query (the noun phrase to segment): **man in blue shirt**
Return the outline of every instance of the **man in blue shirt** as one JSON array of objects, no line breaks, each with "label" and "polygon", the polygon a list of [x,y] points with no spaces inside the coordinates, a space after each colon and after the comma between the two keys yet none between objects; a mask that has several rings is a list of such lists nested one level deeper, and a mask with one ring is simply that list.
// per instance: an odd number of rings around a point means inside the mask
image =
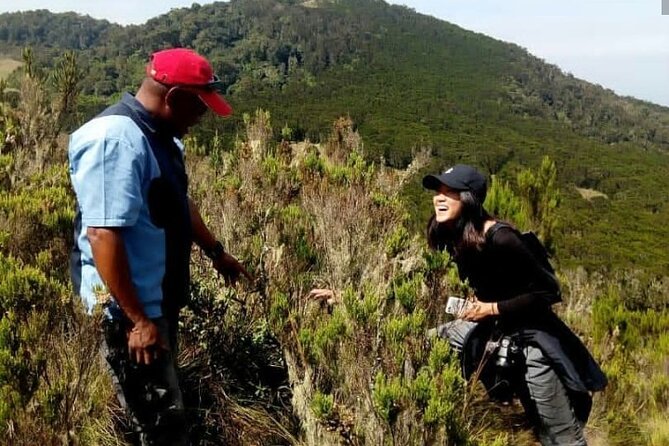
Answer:
[{"label": "man in blue shirt", "polygon": [[181,392],[177,383],[175,362],[176,334],[179,310],[186,302],[189,290],[189,258],[193,241],[212,259],[214,268],[233,284],[241,274],[250,278],[243,266],[225,250],[204,224],[197,207],[188,196],[181,139],[209,108],[218,115],[227,116],[233,111],[217,91],[219,84],[208,61],[191,50],[177,48],[154,53],[147,67],[147,74],[135,96],[126,93],[121,100],[71,134],[69,150],[70,173],[78,204],[72,271],[75,288],[90,309],[97,303],[104,304],[106,314],[104,350],[121,403],[131,414],[142,444],[188,444]]}]

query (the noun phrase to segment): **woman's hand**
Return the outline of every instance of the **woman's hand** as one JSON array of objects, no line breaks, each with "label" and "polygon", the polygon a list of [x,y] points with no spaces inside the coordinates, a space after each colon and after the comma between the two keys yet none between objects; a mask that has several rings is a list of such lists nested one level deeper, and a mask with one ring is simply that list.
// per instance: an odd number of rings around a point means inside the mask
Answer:
[{"label": "woman's hand", "polygon": [[340,300],[335,294],[333,290],[329,289],[321,289],[315,288],[317,289],[312,289],[308,295],[308,299],[320,301],[327,303],[329,305],[333,305],[340,302]]},{"label": "woman's hand", "polygon": [[496,302],[489,303],[487,302],[481,302],[477,299],[467,305],[464,311],[461,316],[461,319],[476,322],[484,319],[491,316],[495,316],[499,314]]}]

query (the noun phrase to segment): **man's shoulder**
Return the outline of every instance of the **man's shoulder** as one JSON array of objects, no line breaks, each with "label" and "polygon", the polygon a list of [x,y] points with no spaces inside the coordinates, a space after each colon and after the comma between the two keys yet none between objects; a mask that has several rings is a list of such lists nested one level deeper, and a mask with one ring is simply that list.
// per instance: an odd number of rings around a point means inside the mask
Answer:
[{"label": "man's shoulder", "polygon": [[90,120],[72,133],[70,140],[70,150],[75,150],[80,147],[84,147],[93,144],[108,141],[117,141],[138,151],[142,151],[146,146],[146,141],[144,135],[141,130],[133,120],[127,116],[117,115],[107,115],[96,117]]}]

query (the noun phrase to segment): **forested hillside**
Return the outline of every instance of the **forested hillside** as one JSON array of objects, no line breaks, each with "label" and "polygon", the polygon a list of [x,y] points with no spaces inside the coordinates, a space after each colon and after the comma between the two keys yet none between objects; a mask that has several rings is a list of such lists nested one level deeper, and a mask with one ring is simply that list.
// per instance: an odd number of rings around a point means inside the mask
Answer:
[{"label": "forested hillside", "polygon": [[[558,162],[568,210],[556,247],[561,261],[596,268],[615,269],[632,265],[663,274],[669,269],[669,254],[663,244],[669,233],[663,222],[669,214],[662,192],[669,189],[669,109],[616,94],[579,80],[534,57],[521,48],[382,1],[343,1],[238,0],[175,10],[139,26],[123,27],[70,14],[53,14],[43,11],[0,15],[0,52],[10,53],[25,45],[34,45],[37,64],[51,65],[63,49],[76,50],[84,73],[80,120],[91,115],[121,91],[134,89],[141,78],[146,57],[156,49],[174,46],[189,46],[209,56],[226,84],[237,115],[225,125],[209,120],[198,131],[206,139],[217,131],[230,142],[244,112],[262,107],[271,111],[278,129],[285,127],[292,137],[321,141],[333,119],[348,114],[366,140],[368,156],[399,167],[406,165],[417,148],[430,146],[437,157],[432,169],[458,161],[473,163],[504,178],[511,178],[522,166],[535,166],[546,153]],[[409,196],[419,192],[416,184],[409,187]],[[418,213],[423,220],[425,208]]]}]

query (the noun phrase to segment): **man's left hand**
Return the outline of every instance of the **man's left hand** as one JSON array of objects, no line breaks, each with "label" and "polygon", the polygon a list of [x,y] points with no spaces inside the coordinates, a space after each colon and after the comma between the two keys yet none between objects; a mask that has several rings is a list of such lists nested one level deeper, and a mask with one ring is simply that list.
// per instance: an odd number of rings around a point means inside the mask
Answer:
[{"label": "man's left hand", "polygon": [[250,282],[254,281],[252,277],[238,260],[234,257],[226,252],[223,252],[218,258],[213,260],[213,266],[224,278],[226,285],[235,285],[241,274]]}]

